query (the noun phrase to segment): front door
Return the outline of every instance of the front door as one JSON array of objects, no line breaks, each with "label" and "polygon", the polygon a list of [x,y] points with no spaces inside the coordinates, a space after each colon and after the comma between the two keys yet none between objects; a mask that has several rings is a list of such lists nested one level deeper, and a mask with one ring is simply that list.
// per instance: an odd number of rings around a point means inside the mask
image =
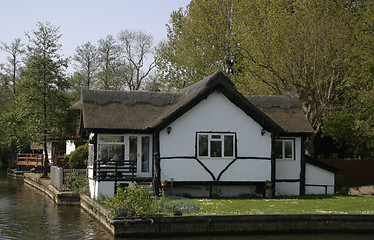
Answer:
[{"label": "front door", "polygon": [[128,137],[128,147],[125,149],[128,149],[128,154],[125,154],[127,160],[131,161],[136,162],[136,167],[137,171],[136,175],[142,177],[147,177],[151,176],[151,167],[152,161],[150,151],[151,153],[151,140],[150,136],[146,135],[133,135]]}]

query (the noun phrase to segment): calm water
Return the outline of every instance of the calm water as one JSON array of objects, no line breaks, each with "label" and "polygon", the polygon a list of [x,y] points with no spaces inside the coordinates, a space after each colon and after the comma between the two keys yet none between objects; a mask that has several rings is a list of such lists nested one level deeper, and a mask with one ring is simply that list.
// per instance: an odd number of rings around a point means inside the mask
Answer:
[{"label": "calm water", "polygon": [[[22,180],[15,180],[7,177],[5,172],[1,171],[0,174],[0,239],[126,239],[124,238],[113,238],[106,230],[79,207],[65,206],[58,206],[44,194],[29,186],[24,184]],[[283,240],[294,240],[298,239],[309,240],[345,240],[352,239],[365,240],[374,239],[374,235],[362,234],[310,234],[306,235],[294,234],[284,234],[280,235],[263,235],[241,236],[218,236],[165,238],[156,238],[159,239],[182,240],[223,240],[227,239],[240,240],[268,240],[272,239]],[[155,238],[146,238],[149,239],[157,239]]]}]

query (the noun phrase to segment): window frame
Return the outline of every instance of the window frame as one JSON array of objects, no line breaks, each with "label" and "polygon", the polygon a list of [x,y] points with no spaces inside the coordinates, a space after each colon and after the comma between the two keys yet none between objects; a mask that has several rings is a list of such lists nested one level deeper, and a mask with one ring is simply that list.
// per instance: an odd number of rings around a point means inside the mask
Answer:
[{"label": "window frame", "polygon": [[[197,132],[196,134],[195,155],[197,158],[206,159],[232,159],[236,158],[237,153],[236,151],[237,147],[237,143],[236,138],[237,140],[236,132]],[[208,136],[207,141],[207,148],[208,146],[207,152],[207,156],[201,156],[200,153],[200,136],[203,136],[201,135],[206,135]],[[225,156],[225,136],[232,136],[232,156]],[[211,156],[212,154],[211,150],[212,142],[220,142],[221,144],[221,157]],[[221,137],[219,138],[213,138],[214,135],[218,135]]]},{"label": "window frame", "polygon": [[[275,159],[280,160],[296,160],[296,156],[295,151],[296,148],[295,143],[295,139],[293,138],[278,138],[277,140],[276,138],[274,144],[276,144],[276,142],[282,142],[282,158],[277,158],[277,152],[275,152]],[[292,150],[292,156],[289,158],[288,158],[285,156],[286,154],[285,148],[286,142],[291,142]]]},{"label": "window frame", "polygon": [[[124,135],[110,134],[98,134],[97,141],[97,159],[101,161],[103,161],[103,159],[101,159],[100,152],[100,145],[122,145],[123,147],[123,154],[122,152],[123,157],[124,158],[119,161],[125,161],[126,147],[126,139]],[[121,140],[123,141],[116,141],[112,142],[106,141],[102,141],[102,137],[119,137],[123,138]]]}]

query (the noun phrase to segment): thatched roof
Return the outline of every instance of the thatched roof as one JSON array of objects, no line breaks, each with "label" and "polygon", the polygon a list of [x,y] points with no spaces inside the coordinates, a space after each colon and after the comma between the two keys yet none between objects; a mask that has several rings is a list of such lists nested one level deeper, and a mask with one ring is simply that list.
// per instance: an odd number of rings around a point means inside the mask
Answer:
[{"label": "thatched roof", "polygon": [[147,131],[155,129],[162,129],[207,97],[211,93],[215,91],[220,91],[235,104],[266,129],[270,131],[290,133],[311,133],[313,130],[303,113],[300,103],[296,97],[284,96],[251,96],[245,97],[236,90],[231,80],[220,71],[219,71],[176,93],[140,91],[121,91],[83,90],[80,101],[75,107],[81,107],[83,128],[92,130],[97,129],[105,130],[142,131]]},{"label": "thatched roof", "polygon": [[246,96],[248,100],[261,110],[281,127],[285,132],[292,133],[311,133],[314,131],[312,127],[306,117],[302,109],[301,104],[297,96],[286,95],[268,96],[250,95],[252,96]]}]

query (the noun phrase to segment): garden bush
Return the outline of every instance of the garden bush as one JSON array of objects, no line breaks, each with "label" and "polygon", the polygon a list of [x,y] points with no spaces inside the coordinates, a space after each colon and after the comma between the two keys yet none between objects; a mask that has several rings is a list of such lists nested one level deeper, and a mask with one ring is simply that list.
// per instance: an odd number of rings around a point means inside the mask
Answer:
[{"label": "garden bush", "polygon": [[149,191],[145,188],[141,187],[135,183],[133,187],[122,187],[119,185],[117,185],[117,193],[112,197],[105,199],[104,202],[109,208],[114,217],[118,217],[118,212],[119,208],[127,209],[127,217],[138,217],[156,215],[158,212],[158,208],[155,204],[154,199],[151,198]]},{"label": "garden bush", "polygon": [[83,169],[87,168],[88,154],[88,143],[84,144],[85,145],[80,146],[70,153],[69,162],[70,168],[75,169]]}]

